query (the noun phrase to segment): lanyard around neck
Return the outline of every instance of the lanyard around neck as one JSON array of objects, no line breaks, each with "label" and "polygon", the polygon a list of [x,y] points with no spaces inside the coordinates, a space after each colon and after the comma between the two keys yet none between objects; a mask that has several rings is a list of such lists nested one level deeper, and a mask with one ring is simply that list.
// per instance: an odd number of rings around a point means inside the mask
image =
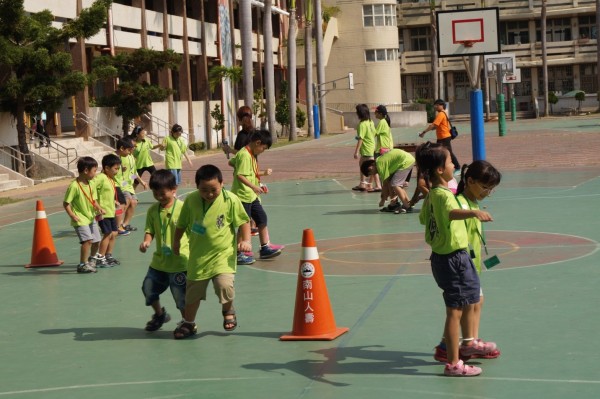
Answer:
[{"label": "lanyard around neck", "polygon": [[257,160],[255,156],[251,150],[249,146],[245,146],[246,150],[247,150],[251,157],[251,160],[254,173],[259,183],[260,183],[260,178]]},{"label": "lanyard around neck", "polygon": [[[475,230],[481,241],[484,247],[484,249],[487,256],[488,253],[486,243],[484,237],[483,224],[482,227],[482,231],[481,233],[475,224]],[[465,200],[466,200],[470,210],[472,210],[471,206],[470,201],[466,196],[464,196]],[[458,196],[454,196],[455,199],[461,209],[462,209],[462,205],[458,199]],[[468,232],[468,227],[466,221],[467,220],[463,220],[465,224],[465,227]]]},{"label": "lanyard around neck", "polygon": [[161,213],[161,209],[160,204],[158,207],[158,219],[161,237],[161,241],[163,245],[165,245],[166,237],[166,230],[168,226],[169,226],[173,216],[175,206],[177,202],[177,198],[176,200],[175,198],[173,204],[169,210],[165,208],[161,208],[166,210],[167,210],[167,218],[168,218],[165,224],[164,225],[162,224]]},{"label": "lanyard around neck", "polygon": [[91,185],[88,181],[89,195],[89,197],[82,186],[78,180],[77,183],[84,195],[90,203],[91,203],[94,207],[96,203],[93,199],[93,195]]}]

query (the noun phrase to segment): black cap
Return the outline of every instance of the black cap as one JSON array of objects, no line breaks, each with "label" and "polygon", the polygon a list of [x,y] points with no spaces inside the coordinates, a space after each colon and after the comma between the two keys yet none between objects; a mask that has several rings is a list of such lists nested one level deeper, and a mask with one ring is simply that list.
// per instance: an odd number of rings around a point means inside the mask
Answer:
[{"label": "black cap", "polygon": [[445,105],[445,101],[441,99],[438,99],[434,101],[434,105]]}]

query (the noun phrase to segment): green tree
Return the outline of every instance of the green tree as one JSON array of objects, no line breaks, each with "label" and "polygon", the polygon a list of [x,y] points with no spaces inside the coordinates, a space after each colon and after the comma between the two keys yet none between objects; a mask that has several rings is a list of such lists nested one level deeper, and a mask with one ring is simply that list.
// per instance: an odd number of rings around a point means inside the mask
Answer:
[{"label": "green tree", "polygon": [[144,74],[153,71],[158,71],[166,68],[177,69],[181,63],[182,57],[170,49],[163,51],[158,51],[141,48],[129,53],[122,53],[112,57],[99,57],[94,60],[92,73],[94,79],[104,80],[119,78],[119,84],[114,94],[97,98],[98,106],[114,107],[115,113],[123,118],[123,131],[125,135],[128,131],[129,121],[145,113],[150,111],[150,105],[154,102],[161,102],[167,99],[174,91],[170,89],[151,84],[141,79]]},{"label": "green tree", "polygon": [[553,106],[558,103],[559,99],[555,92],[553,91],[551,91],[548,96],[548,100],[550,105],[550,113],[553,114]]},{"label": "green tree", "polygon": [[11,113],[16,120],[19,150],[26,155],[25,159],[28,170],[33,161],[29,153],[24,118],[25,113],[40,114],[43,110],[49,114],[59,111],[65,99],[84,89],[87,83],[86,74],[72,70],[72,59],[67,46],[70,39],[91,37],[99,31],[105,22],[108,8],[113,0],[97,0],[89,8],[82,10],[78,17],[65,23],[60,29],[53,26],[54,17],[48,9],[37,13],[24,12],[23,0],[13,0],[0,2],[0,63],[3,72],[0,78],[0,109]]}]

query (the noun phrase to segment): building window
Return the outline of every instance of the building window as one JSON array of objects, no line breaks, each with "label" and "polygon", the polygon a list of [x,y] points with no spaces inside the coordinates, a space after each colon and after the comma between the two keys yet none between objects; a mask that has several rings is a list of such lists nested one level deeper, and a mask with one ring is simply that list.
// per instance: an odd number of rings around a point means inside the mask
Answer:
[{"label": "building window", "polygon": [[579,39],[597,39],[597,31],[596,20],[595,16],[580,16],[578,20],[579,28]]},{"label": "building window", "polygon": [[514,93],[515,97],[524,96],[531,96],[531,68],[521,68],[521,82],[513,84],[514,88]]},{"label": "building window", "polygon": [[580,89],[587,93],[598,93],[597,70],[597,64],[581,64],[580,67]]},{"label": "building window", "polygon": [[[573,66],[557,66],[555,67],[548,67],[548,88],[549,92],[561,93],[563,94],[568,92],[574,90],[573,73]],[[542,68],[538,68],[540,95],[544,95],[544,84]]]},{"label": "building window", "polygon": [[433,98],[431,78],[431,74],[425,74],[421,75],[412,75],[413,88],[412,99],[431,99]]},{"label": "building window", "polygon": [[368,62],[398,61],[398,49],[371,49],[369,50],[365,50],[365,60]]},{"label": "building window", "polygon": [[500,23],[500,37],[501,43],[509,45],[514,44],[529,43],[528,21],[511,21],[509,22],[504,22]]},{"label": "building window", "polygon": [[470,82],[468,76],[466,72],[459,72],[455,71],[453,74],[454,83],[455,91],[455,96],[456,100],[465,100],[469,99],[470,87]]},{"label": "building window", "polygon": [[[546,23],[546,41],[551,42],[567,41],[572,40],[570,20],[569,18],[557,18],[553,19],[548,19]],[[536,20],[536,40],[541,43],[541,22],[538,20]]]},{"label": "building window", "polygon": [[417,28],[410,28],[410,51],[425,51],[430,50],[430,27],[421,27]]},{"label": "building window", "polygon": [[395,4],[373,4],[369,5],[363,5],[363,22],[365,27],[382,26],[396,26],[396,8]]}]

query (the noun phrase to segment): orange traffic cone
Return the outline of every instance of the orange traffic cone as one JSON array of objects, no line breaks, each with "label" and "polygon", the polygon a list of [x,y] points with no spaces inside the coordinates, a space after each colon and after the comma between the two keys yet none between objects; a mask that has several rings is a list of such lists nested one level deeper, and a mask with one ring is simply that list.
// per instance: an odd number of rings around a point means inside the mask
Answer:
[{"label": "orange traffic cone", "polygon": [[323,274],[321,267],[312,229],[305,229],[303,233],[302,252],[299,268],[293,326],[292,332],[287,335],[282,335],[279,340],[333,340],[350,329],[343,327],[337,328],[331,307]]},{"label": "orange traffic cone", "polygon": [[49,225],[46,217],[46,213],[42,201],[38,199],[36,206],[36,216],[32,246],[31,263],[26,265],[26,268],[59,266],[65,262],[58,259]]}]

